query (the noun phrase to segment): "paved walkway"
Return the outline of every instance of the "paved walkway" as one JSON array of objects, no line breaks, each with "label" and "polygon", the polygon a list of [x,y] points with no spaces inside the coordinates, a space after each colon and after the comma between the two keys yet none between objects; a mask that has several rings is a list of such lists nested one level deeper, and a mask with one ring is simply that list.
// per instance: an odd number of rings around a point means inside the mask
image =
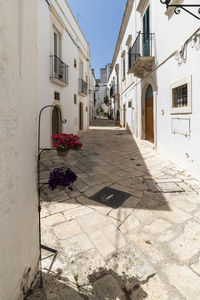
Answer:
[{"label": "paved walkway", "polygon": [[[122,129],[111,127],[109,129],[97,127],[82,134],[81,139],[84,145],[81,152],[70,152],[67,158],[59,158],[54,152],[43,155],[42,164],[42,176],[44,180],[49,176],[47,170],[62,164],[69,166],[77,174],[78,178],[74,191],[50,191],[45,187],[42,192],[42,234],[43,244],[58,249],[59,253],[57,258],[49,275],[45,275],[51,262],[51,257],[43,260],[45,292],[47,299],[56,300],[96,299],[101,300],[120,299],[177,300],[181,299],[196,300],[200,298],[200,183],[173,163],[154,151],[142,141],[138,142],[134,141],[131,135]],[[125,192],[127,199],[119,208],[112,208],[90,199],[95,193],[107,187]],[[36,290],[29,299],[41,299],[40,291]],[[44,258],[49,253],[43,253]],[[120,195],[116,200],[122,199]]]}]

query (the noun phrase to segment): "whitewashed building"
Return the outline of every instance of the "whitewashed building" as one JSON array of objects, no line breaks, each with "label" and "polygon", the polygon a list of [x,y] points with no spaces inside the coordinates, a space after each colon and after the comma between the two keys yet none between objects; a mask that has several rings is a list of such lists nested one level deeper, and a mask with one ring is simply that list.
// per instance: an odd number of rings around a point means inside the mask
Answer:
[{"label": "whitewashed building", "polygon": [[90,104],[89,109],[89,122],[91,125],[95,117],[96,112],[95,111],[95,95],[96,87],[95,89],[96,81],[95,76],[94,69],[90,69],[90,73],[89,86]]},{"label": "whitewashed building", "polygon": [[1,130],[0,149],[0,170],[1,174],[0,187],[0,243],[1,247],[0,256],[0,300],[19,300],[24,299],[38,272],[40,252],[39,235],[37,176],[38,115],[41,108],[47,105],[56,105],[62,111],[62,118],[67,119],[67,124],[57,126],[58,117],[57,110],[50,108],[43,112],[41,123],[41,147],[49,147],[51,143],[51,135],[60,131],[77,133],[88,128],[89,124],[89,95],[88,88],[90,69],[90,57],[89,46],[78,25],[68,5],[66,0],[12,0],[8,1],[0,0],[0,17],[1,21],[0,40],[0,87],[1,93],[0,126]]},{"label": "whitewashed building", "polygon": [[54,0],[48,1],[42,0],[38,0],[37,12],[38,18],[38,110],[46,105],[56,105],[62,111],[62,118],[67,120],[67,123],[57,126],[58,117],[58,113],[56,109],[47,110],[43,117],[43,121],[45,124],[41,133],[42,146],[49,146],[51,142],[50,137],[60,131],[67,133],[72,133],[76,134],[79,132],[87,129],[89,125],[89,94],[88,90],[90,71],[90,56],[89,45],[76,21],[66,0]]},{"label": "whitewashed building", "polygon": [[0,39],[0,127],[1,131],[0,146],[0,171],[1,175],[0,186],[0,300],[16,300],[23,299],[33,280],[38,271],[39,251],[38,216],[37,178],[36,174],[37,162],[36,158],[37,152],[37,49],[37,12],[35,0],[16,0],[8,1],[0,0],[0,18],[1,22]]},{"label": "whitewashed building", "polygon": [[[172,8],[167,9],[160,1],[146,0],[128,0],[126,6],[113,58],[108,86],[112,88],[111,95],[115,102],[115,111],[119,104],[121,125],[129,127],[134,137],[145,140],[156,149],[189,171],[195,176],[200,177],[200,161],[198,147],[200,143],[200,131],[199,122],[200,114],[199,97],[200,75],[199,63],[200,59],[200,26],[199,21],[182,10],[177,16]],[[183,4],[188,1],[173,0],[172,4]],[[194,0],[192,4],[199,4],[199,0]]]},{"label": "whitewashed building", "polygon": [[106,112],[108,111],[108,107],[104,104],[105,97],[107,96],[108,92],[108,88],[107,86],[108,80],[110,73],[111,64],[107,64],[104,68],[100,68],[100,79],[97,79],[96,82],[96,110],[98,110],[101,106],[104,110]]}]

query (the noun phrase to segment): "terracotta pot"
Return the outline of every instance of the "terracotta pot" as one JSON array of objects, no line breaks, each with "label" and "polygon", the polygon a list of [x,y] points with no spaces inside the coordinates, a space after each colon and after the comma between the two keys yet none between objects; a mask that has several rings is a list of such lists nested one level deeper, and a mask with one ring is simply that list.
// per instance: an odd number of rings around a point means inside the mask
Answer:
[{"label": "terracotta pot", "polygon": [[67,156],[68,154],[69,149],[58,149],[57,147],[57,152],[58,156],[64,157],[62,156]]},{"label": "terracotta pot", "polygon": [[63,185],[59,185],[58,184],[57,189],[61,191],[65,190],[66,187],[62,186]]},{"label": "terracotta pot", "polygon": [[119,120],[115,120],[115,126],[120,126],[120,121]]}]

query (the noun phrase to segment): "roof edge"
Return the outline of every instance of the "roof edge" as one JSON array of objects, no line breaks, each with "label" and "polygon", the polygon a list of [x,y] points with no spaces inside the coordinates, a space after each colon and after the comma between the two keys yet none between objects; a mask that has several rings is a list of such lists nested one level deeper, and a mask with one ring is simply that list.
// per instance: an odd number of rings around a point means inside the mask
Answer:
[{"label": "roof edge", "polygon": [[120,45],[122,40],[129,21],[133,6],[133,4],[134,0],[127,0],[127,1],[121,25],[117,41],[115,48],[113,57],[111,66],[110,75],[108,81],[110,80],[110,77],[114,67],[120,48]]}]

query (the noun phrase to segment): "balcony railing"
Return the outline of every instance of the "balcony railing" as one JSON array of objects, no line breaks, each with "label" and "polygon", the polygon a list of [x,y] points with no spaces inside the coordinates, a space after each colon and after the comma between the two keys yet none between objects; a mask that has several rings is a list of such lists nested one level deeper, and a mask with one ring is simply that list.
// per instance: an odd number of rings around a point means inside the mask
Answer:
[{"label": "balcony railing", "polygon": [[87,81],[86,83],[83,79],[79,79],[79,93],[85,95],[87,95]]},{"label": "balcony railing", "polygon": [[64,83],[64,84],[68,84],[68,66],[55,55],[51,55],[50,57],[51,63],[51,71],[50,78],[54,78]]},{"label": "balcony railing", "polygon": [[140,31],[132,47],[130,48],[129,53],[129,71],[140,57],[152,57],[153,55],[153,47],[154,33],[142,33]]}]

